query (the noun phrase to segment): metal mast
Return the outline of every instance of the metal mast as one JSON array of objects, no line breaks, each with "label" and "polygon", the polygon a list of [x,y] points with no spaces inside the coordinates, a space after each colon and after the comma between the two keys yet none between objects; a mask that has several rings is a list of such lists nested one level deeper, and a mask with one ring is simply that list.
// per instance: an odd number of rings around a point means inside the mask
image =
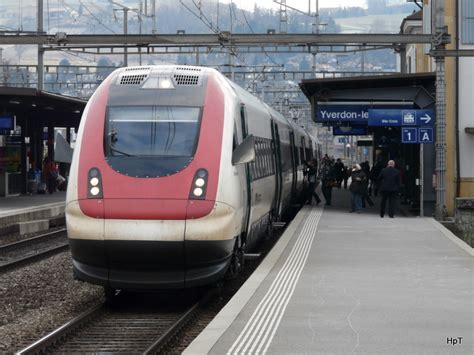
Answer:
[{"label": "metal mast", "polygon": [[[38,70],[37,68],[38,81],[37,90],[43,90],[44,86],[44,50],[42,44],[38,44],[38,54],[37,58]],[[43,34],[44,29],[43,28],[43,0],[37,0],[37,35]]]},{"label": "metal mast", "polygon": [[[436,176],[437,180],[436,189],[436,220],[443,220],[446,213],[446,113],[445,72],[445,58],[443,55],[435,56],[436,66],[436,141],[435,145],[436,155]],[[435,12],[436,16],[435,20],[436,34],[440,40],[435,44],[438,49],[445,50],[445,44],[441,39],[446,32],[444,20],[445,13],[444,0],[437,0]]]},{"label": "metal mast", "polygon": [[286,0],[281,0],[279,4],[280,4],[280,8],[279,13],[280,14],[279,31],[281,33],[287,33],[288,29],[287,18],[287,11]]}]

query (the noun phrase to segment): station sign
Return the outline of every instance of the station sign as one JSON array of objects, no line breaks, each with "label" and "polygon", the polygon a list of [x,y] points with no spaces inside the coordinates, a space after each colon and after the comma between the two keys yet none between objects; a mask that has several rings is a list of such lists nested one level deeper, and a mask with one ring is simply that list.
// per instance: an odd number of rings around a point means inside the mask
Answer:
[{"label": "station sign", "polygon": [[411,104],[381,104],[377,105],[366,103],[355,104],[357,103],[345,104],[323,103],[318,102],[315,106],[315,122],[322,123],[329,125],[342,125],[342,124],[354,126],[354,125],[365,126],[367,125],[369,117],[369,110],[375,108],[384,110],[393,109],[404,109],[409,110],[414,106]]},{"label": "station sign", "polygon": [[15,118],[11,115],[2,115],[4,116],[0,116],[0,135],[6,135],[10,134],[11,131],[15,129]]},{"label": "station sign", "polygon": [[419,143],[426,144],[430,144],[434,143],[434,132],[432,127],[420,127],[418,130],[418,139]]},{"label": "station sign", "polygon": [[344,136],[353,135],[357,136],[362,135],[367,135],[367,127],[365,126],[334,126],[333,129],[333,134],[334,136],[338,136],[342,135]]},{"label": "station sign", "polygon": [[424,126],[432,126],[434,123],[434,110],[430,109],[417,110],[405,109],[368,109],[368,126],[409,126],[413,127]]},{"label": "station sign", "polygon": [[411,143],[430,144],[434,143],[434,131],[432,127],[402,127],[401,129],[402,139],[402,143]]},{"label": "station sign", "polygon": [[402,143],[411,143],[415,144],[418,143],[418,132],[416,127],[402,127],[401,131],[402,135]]}]

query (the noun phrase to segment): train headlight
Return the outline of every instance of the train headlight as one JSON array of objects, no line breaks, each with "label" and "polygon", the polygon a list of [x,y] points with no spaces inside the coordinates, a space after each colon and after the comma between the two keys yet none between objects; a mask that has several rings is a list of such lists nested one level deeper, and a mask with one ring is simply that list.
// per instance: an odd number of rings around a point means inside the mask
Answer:
[{"label": "train headlight", "polygon": [[169,77],[155,77],[150,76],[144,83],[141,88],[144,89],[174,89],[174,85],[172,79]]},{"label": "train headlight", "polygon": [[160,78],[159,83],[159,88],[164,89],[169,89],[174,88],[173,84],[170,78]]},{"label": "train headlight", "polygon": [[195,184],[196,186],[201,187],[205,185],[205,180],[203,178],[199,178],[195,180]]},{"label": "train headlight", "polygon": [[193,191],[193,194],[197,197],[199,197],[203,195],[203,189],[202,189],[198,187],[197,189],[196,187]]},{"label": "train headlight", "polygon": [[96,168],[91,168],[88,173],[88,183],[87,190],[88,192],[87,197],[93,199],[99,199],[103,198],[102,180],[100,171]]},{"label": "train headlight", "polygon": [[203,169],[198,169],[195,174],[193,180],[189,197],[191,199],[205,199],[207,186],[208,177],[208,173],[207,170]]}]

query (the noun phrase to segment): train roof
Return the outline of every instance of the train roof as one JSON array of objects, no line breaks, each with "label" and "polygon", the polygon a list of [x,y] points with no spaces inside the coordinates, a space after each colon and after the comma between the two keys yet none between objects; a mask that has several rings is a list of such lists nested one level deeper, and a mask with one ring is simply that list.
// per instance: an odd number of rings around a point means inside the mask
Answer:
[{"label": "train roof", "polygon": [[252,104],[257,107],[264,107],[267,112],[276,120],[282,124],[290,126],[293,130],[297,131],[301,134],[309,134],[304,129],[299,126],[289,118],[284,116],[254,95],[250,93],[240,86],[226,77],[216,69],[207,67],[184,65],[156,65],[132,66],[119,68],[112,72],[120,77],[125,75],[130,76],[150,75],[169,74],[170,76],[177,73],[186,73],[190,75],[205,76],[215,73],[223,78],[230,86],[238,96],[243,98],[247,102]]}]

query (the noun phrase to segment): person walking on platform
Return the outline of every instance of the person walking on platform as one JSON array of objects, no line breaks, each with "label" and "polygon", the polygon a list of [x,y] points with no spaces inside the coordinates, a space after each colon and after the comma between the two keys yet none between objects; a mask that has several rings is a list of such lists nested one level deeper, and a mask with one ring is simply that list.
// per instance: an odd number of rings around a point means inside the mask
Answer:
[{"label": "person walking on platform", "polygon": [[325,199],[325,205],[330,207],[332,198],[332,188],[337,186],[336,176],[334,167],[334,163],[329,159],[324,162],[321,171],[321,190]]},{"label": "person walking on platform", "polygon": [[366,175],[359,164],[355,164],[352,170],[351,179],[351,184],[349,188],[351,192],[351,209],[349,212],[361,213],[362,209],[362,200],[364,193],[367,189],[367,179]]},{"label": "person walking on platform", "polygon": [[395,168],[395,163],[393,160],[389,160],[387,165],[388,166],[382,169],[377,179],[379,186],[379,190],[382,195],[382,198],[380,208],[380,217],[384,218],[386,206],[388,200],[388,213],[390,218],[394,218],[395,210],[396,197],[399,191],[401,184],[401,178],[400,171]]},{"label": "person walking on platform", "polygon": [[347,186],[348,180],[351,174],[350,171],[348,167],[344,165],[343,177],[344,183],[344,189],[347,189]]},{"label": "person walking on platform", "polygon": [[319,196],[315,190],[317,186],[317,161],[313,158],[308,164],[308,168],[307,168],[305,173],[306,173],[308,181],[308,186],[306,204],[312,205],[312,198],[314,197],[316,201],[316,205],[320,205],[318,204],[322,201],[321,200]]},{"label": "person walking on platform", "polygon": [[336,176],[337,186],[340,190],[344,177],[344,173],[345,173],[344,169],[344,165],[341,160],[342,159],[338,158],[335,163],[334,166]]},{"label": "person walking on platform", "polygon": [[368,191],[369,183],[370,170],[370,166],[368,161],[367,161],[360,163],[360,166],[365,175],[366,179],[365,178],[364,188],[362,191],[362,207],[365,208],[366,206],[366,201],[370,207],[374,207],[374,203],[370,197],[370,195]]},{"label": "person walking on platform", "polygon": [[378,191],[378,184],[377,179],[380,173],[383,168],[383,163],[379,160],[375,163],[370,171],[370,183],[369,190],[368,192],[370,197],[372,195],[372,191],[374,192],[374,196],[377,197]]}]

